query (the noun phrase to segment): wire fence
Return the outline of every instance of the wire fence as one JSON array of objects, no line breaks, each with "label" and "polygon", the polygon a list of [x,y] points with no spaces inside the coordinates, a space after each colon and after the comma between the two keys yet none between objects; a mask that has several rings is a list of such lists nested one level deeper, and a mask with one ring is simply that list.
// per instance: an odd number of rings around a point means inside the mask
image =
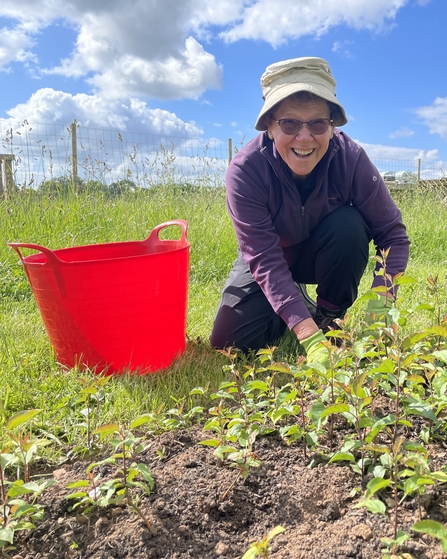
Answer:
[{"label": "wire fence", "polygon": [[[31,124],[26,120],[21,123],[10,121],[0,121],[0,192],[7,191],[9,187],[28,188],[38,188],[47,183],[64,177],[76,182],[96,182],[106,185],[127,182],[139,187],[149,187],[165,183],[217,186],[223,185],[228,163],[240,146],[235,146],[231,139],[226,140],[154,135],[80,126],[76,121],[67,126],[52,124]],[[381,173],[395,171],[406,172],[411,181],[444,179],[446,175],[439,164],[418,159],[406,160],[371,158]]]}]

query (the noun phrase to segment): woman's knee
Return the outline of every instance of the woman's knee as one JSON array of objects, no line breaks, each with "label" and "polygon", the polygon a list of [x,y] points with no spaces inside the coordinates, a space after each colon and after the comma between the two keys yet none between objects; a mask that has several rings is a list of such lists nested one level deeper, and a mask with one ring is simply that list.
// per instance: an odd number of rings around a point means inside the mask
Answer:
[{"label": "woman's knee", "polygon": [[371,239],[371,234],[369,228],[358,210],[351,206],[341,206],[328,215],[317,227],[314,232],[314,242],[317,248],[330,248],[349,252],[358,248],[363,252],[368,245]]}]

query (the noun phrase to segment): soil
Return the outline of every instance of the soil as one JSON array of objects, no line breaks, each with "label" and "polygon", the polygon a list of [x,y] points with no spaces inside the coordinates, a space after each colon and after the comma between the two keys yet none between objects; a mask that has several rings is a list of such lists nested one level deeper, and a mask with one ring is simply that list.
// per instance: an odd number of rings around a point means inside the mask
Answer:
[{"label": "soil", "polygon": [[[275,559],[377,559],[381,557],[381,538],[393,535],[391,502],[386,516],[370,513],[363,508],[355,508],[362,494],[361,479],[349,466],[322,462],[311,456],[304,457],[302,446],[295,444],[288,446],[275,435],[258,438],[255,449],[262,466],[250,471],[246,478],[240,477],[238,471],[213,457],[213,449],[199,445],[200,441],[211,437],[196,425],[187,430],[165,433],[153,439],[149,447],[138,459],[149,466],[155,481],[153,494],[142,498],[140,506],[143,513],[150,521],[150,530],[139,516],[127,507],[104,507],[86,516],[70,509],[70,502],[64,498],[71,491],[66,488],[67,483],[85,478],[86,463],[66,464],[52,473],[58,482],[43,493],[39,501],[46,505],[44,519],[38,522],[34,531],[17,533],[14,552],[9,552],[14,559],[108,559],[112,558],[153,559],[171,558],[176,559],[240,559],[254,541],[258,541],[278,524],[287,530],[272,540],[270,558]],[[401,549],[401,553],[410,553],[415,559],[441,559],[445,556],[437,540],[412,532],[412,537]],[[443,523],[447,521],[446,488],[441,485],[425,493],[422,504],[423,516]],[[399,527],[409,532],[413,523],[419,520],[416,501],[404,501],[399,513]],[[445,464],[446,452],[440,447],[431,450],[441,466]],[[104,467],[103,475],[114,473],[110,465]]]}]

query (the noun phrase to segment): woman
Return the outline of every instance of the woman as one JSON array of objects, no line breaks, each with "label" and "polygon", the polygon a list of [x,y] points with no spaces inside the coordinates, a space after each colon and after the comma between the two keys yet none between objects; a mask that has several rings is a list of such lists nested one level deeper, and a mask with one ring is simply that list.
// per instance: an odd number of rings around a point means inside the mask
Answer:
[{"label": "woman", "polygon": [[[327,362],[327,350],[320,345],[327,340],[324,333],[335,326],[332,320],[343,317],[356,298],[359,284],[367,263],[369,242],[373,240],[378,251],[391,247],[387,259],[387,274],[394,275],[406,269],[409,243],[400,212],[393,201],[379,173],[362,148],[338,128],[348,122],[345,111],[335,94],[335,81],[327,62],[321,58],[305,57],[276,63],[267,68],[261,79],[264,103],[255,126],[261,133],[239,151],[229,166],[226,179],[228,208],[238,240],[239,253],[222,294],[211,336],[211,344],[217,348],[232,346],[244,350],[264,348],[282,335],[287,327],[292,330],[310,358]],[[316,284],[317,306],[314,314],[309,310],[297,284]],[[391,294],[386,293],[370,306],[375,313],[385,308]],[[373,286],[384,285],[383,275],[374,275]]]}]

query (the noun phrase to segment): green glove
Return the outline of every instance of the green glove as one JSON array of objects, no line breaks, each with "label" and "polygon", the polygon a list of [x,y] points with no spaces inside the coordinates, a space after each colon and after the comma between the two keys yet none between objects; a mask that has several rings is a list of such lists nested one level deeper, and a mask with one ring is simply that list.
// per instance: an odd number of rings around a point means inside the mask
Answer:
[{"label": "green glove", "polygon": [[393,302],[391,298],[384,296],[380,296],[376,299],[370,299],[367,306],[365,320],[369,325],[377,322],[384,321],[384,317],[387,313],[392,307]]},{"label": "green glove", "polygon": [[314,334],[305,339],[300,341],[305,350],[308,362],[317,362],[324,366],[326,369],[330,368],[329,353],[328,348],[321,344],[329,342],[328,341],[321,329]]}]

